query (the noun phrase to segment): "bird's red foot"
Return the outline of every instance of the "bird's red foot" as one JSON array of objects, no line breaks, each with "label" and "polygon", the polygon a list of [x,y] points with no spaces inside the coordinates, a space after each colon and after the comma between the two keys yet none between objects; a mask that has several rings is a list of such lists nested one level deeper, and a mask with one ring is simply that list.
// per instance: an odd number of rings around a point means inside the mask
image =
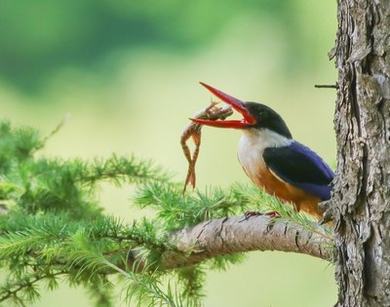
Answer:
[{"label": "bird's red foot", "polygon": [[264,213],[262,213],[258,211],[246,211],[244,214],[246,220],[252,217],[261,215],[265,215],[270,217],[271,218],[279,218],[282,216],[276,211],[272,211]]},{"label": "bird's red foot", "polygon": [[247,211],[244,213],[245,219],[249,219],[251,217],[262,215],[264,215],[261,212],[257,211]]},{"label": "bird's red foot", "polygon": [[271,211],[264,214],[268,216],[271,218],[279,218],[282,216],[276,211]]}]

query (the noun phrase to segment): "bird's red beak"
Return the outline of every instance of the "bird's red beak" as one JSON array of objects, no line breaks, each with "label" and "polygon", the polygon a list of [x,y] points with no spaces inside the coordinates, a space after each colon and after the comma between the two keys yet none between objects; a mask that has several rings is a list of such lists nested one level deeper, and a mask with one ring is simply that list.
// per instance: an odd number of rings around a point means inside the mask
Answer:
[{"label": "bird's red beak", "polygon": [[227,94],[213,87],[202,82],[199,83],[210,91],[214,95],[219,98],[224,102],[229,105],[243,116],[243,119],[239,120],[218,120],[196,119],[190,119],[195,123],[202,125],[224,128],[229,128],[242,129],[255,124],[256,120],[254,116],[252,116],[242,101]]}]

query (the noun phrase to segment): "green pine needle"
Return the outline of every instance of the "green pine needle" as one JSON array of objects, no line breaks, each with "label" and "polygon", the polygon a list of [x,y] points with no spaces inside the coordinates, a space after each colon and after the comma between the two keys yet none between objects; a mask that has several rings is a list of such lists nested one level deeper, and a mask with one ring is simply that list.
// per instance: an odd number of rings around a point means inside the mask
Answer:
[{"label": "green pine needle", "polygon": [[[57,288],[60,277],[72,285],[86,288],[96,306],[115,306],[113,278],[117,278],[126,293],[126,300],[140,306],[201,306],[204,295],[203,286],[207,270],[214,269],[222,270],[244,259],[242,254],[215,257],[192,267],[170,270],[161,270],[161,263],[164,253],[176,249],[166,241],[172,231],[196,224],[209,219],[241,214],[247,211],[278,211],[282,217],[298,223],[311,230],[331,237],[330,231],[320,227],[307,216],[296,212],[290,207],[252,186],[235,185],[228,189],[208,188],[203,191],[198,190],[182,195],[182,184],[174,183],[168,174],[152,163],[133,157],[121,157],[114,155],[107,159],[97,159],[90,161],[75,159],[66,160],[34,156],[35,152],[43,147],[49,137],[42,138],[36,130],[28,128],[13,128],[8,121],[0,123],[0,203],[2,210],[0,216],[0,266],[7,277],[0,287],[0,302],[11,301],[18,305],[24,306],[38,300],[44,287],[50,291]],[[129,224],[103,213],[96,187],[103,181],[119,186],[133,184],[138,188],[132,202],[140,208],[148,208],[154,212],[153,216]],[[137,253],[137,262],[129,262],[130,251]],[[60,129],[60,124],[48,137],[52,136]]]}]

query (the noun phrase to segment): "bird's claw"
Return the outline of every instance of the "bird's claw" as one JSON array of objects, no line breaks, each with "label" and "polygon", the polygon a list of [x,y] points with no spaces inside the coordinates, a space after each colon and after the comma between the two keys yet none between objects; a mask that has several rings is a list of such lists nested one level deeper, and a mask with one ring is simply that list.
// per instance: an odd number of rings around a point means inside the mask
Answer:
[{"label": "bird's claw", "polygon": [[333,209],[330,205],[330,203],[329,201],[325,201],[323,202],[322,202],[318,205],[320,210],[323,212],[322,218],[320,219],[318,223],[321,225],[322,225],[326,224],[334,219],[334,214]]},{"label": "bird's claw", "polygon": [[261,212],[257,211],[247,211],[244,213],[245,219],[248,219],[254,216],[264,215]]},{"label": "bird's claw", "polygon": [[271,218],[278,218],[282,216],[276,211],[272,211],[264,213],[257,211],[246,211],[244,214],[246,220],[252,217],[256,216],[263,215],[267,216]]},{"label": "bird's claw", "polygon": [[280,212],[275,211],[272,211],[265,213],[265,215],[270,217],[271,218],[279,218],[282,216],[278,213]]}]

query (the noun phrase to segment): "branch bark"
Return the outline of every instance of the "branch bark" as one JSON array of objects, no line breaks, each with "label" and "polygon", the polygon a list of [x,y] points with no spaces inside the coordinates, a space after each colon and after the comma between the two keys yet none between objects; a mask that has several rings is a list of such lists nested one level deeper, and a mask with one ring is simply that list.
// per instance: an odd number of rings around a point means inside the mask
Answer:
[{"label": "branch bark", "polygon": [[[247,218],[243,216],[229,217],[206,221],[195,226],[187,228],[172,234],[169,239],[170,243],[176,248],[176,251],[168,251],[163,254],[162,265],[163,270],[192,265],[217,256],[258,250],[259,251],[279,251],[300,253],[309,255],[329,261],[333,260],[334,249],[333,240],[325,235],[320,233],[309,231],[302,226],[279,218],[271,218],[265,215],[260,215]],[[136,251],[131,251],[128,263],[130,268],[138,256]]]}]

